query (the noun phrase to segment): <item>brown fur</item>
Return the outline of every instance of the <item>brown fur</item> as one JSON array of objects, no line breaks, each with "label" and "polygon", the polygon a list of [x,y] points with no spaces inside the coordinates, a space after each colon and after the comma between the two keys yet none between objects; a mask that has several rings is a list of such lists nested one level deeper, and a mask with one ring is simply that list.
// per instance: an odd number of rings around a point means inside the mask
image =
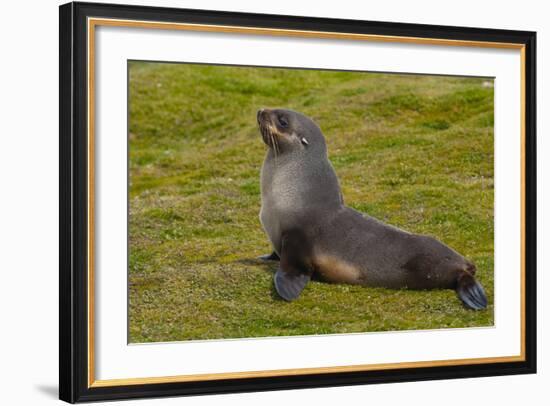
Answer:
[{"label": "brown fur", "polygon": [[316,272],[318,272],[320,278],[326,282],[337,283],[359,284],[363,284],[362,277],[363,273],[357,267],[342,260],[336,257],[328,255],[319,255],[312,261]]}]

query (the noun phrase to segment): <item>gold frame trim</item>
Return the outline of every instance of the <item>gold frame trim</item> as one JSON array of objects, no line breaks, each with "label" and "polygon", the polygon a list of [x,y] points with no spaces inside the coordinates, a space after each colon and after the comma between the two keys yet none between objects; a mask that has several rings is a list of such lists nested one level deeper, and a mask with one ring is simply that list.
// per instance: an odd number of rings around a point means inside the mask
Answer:
[{"label": "gold frame trim", "polygon": [[[88,388],[134,385],[249,378],[287,376],[382,370],[389,370],[399,368],[413,368],[520,362],[526,360],[525,336],[526,332],[525,319],[525,148],[526,125],[525,120],[525,44],[426,38],[316,31],[200,24],[175,23],[101,18],[88,18],[87,40],[88,46],[88,166],[88,306]],[[390,363],[307,368],[183,375],[154,377],[95,380],[95,347],[94,328],[95,324],[94,309],[95,304],[94,253],[94,234],[95,149],[95,26],[125,27],[204,32],[209,32],[292,37],[420,44],[425,45],[491,48],[520,50],[521,114],[520,122],[521,152],[521,254],[520,287],[521,291],[520,308],[520,330],[521,346],[520,355],[512,356]]]}]

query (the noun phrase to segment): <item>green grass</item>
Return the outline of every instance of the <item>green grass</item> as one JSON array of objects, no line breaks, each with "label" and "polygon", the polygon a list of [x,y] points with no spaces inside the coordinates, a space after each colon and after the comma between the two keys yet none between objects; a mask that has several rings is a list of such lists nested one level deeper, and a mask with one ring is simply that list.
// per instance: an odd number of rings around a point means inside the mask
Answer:
[{"label": "green grass", "polygon": [[[130,191],[129,320],[130,342],[150,342],[204,339],[486,326],[493,325],[493,89],[485,79],[447,77],[130,62]],[[346,204],[406,230],[435,236],[475,262],[479,278],[489,296],[490,308],[479,312],[465,310],[451,290],[423,291],[392,290],[311,282],[297,301],[288,304],[277,297],[271,280],[277,264],[265,264],[254,258],[271,250],[258,218],[260,203],[259,174],[265,151],[254,117],[259,107],[290,107],[311,116],[321,126],[327,139],[329,154],[341,183]]]}]

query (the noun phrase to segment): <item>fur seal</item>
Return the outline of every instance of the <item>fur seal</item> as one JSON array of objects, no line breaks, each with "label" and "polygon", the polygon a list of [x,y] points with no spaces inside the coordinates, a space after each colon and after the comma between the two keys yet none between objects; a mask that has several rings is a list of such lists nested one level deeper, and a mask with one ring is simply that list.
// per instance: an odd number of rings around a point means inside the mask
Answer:
[{"label": "fur seal", "polygon": [[268,148],[261,172],[261,200],[260,221],[274,249],[273,253],[262,258],[281,261],[273,279],[276,290],[283,299],[290,301],[297,298],[313,276],[327,282],[357,284],[374,287],[422,289],[454,289],[466,308],[478,310],[486,308],[487,298],[481,285],[475,278],[476,268],[474,264],[446,245],[429,236],[414,234],[384,223],[372,217],[345,206],[336,174],[328,158],[325,139],[320,128],[308,117],[295,111],[282,109],[260,109],[256,115],[261,135]]}]

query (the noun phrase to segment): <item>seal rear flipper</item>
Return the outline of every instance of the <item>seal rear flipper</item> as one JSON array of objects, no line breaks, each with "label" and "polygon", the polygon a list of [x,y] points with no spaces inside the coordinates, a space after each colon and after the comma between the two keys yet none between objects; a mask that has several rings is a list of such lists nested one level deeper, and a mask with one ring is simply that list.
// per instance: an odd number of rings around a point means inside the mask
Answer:
[{"label": "seal rear flipper", "polygon": [[486,295],[482,286],[470,273],[464,272],[458,278],[456,291],[463,304],[468,308],[474,310],[481,310],[486,308],[488,303]]},{"label": "seal rear flipper", "polygon": [[274,250],[271,254],[270,254],[263,255],[259,257],[257,258],[266,261],[279,261],[280,259],[278,255]]}]

